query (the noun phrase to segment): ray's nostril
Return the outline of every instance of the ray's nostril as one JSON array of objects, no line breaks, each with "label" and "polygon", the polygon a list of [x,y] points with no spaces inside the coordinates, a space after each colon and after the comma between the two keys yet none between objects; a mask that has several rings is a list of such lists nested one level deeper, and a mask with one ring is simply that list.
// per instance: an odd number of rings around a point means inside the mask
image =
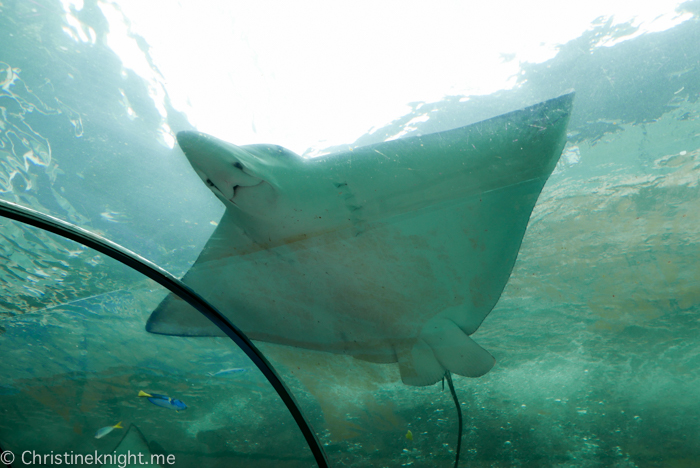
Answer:
[{"label": "ray's nostril", "polygon": [[243,165],[239,162],[234,162],[233,165],[233,167],[238,168],[236,169],[242,170],[244,169]]}]

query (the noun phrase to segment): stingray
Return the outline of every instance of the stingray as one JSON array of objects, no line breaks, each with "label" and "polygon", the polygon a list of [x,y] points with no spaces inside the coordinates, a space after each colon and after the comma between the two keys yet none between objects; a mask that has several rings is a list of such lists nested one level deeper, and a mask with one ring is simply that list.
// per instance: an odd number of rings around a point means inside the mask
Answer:
[{"label": "stingray", "polygon": [[[497,303],[511,273],[533,208],[564,147],[573,93],[463,127],[356,148],[307,160],[278,145],[236,146],[201,133],[186,131],[177,134],[177,142],[197,174],[226,207],[221,221],[183,281],[215,305],[251,339],[335,353],[379,363],[398,363],[402,380],[409,385],[425,386],[440,381],[447,371],[472,378],[490,371],[496,360],[470,337]],[[148,332],[184,336],[219,336],[223,333],[172,293],[155,308],[146,325]]]}]

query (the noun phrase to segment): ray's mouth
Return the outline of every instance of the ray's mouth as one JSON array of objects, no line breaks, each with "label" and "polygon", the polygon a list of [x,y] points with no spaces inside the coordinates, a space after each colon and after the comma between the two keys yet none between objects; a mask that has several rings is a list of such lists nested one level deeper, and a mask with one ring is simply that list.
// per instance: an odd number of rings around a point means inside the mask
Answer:
[{"label": "ray's mouth", "polygon": [[228,200],[230,201],[234,204],[236,204],[235,199],[241,192],[241,191],[255,188],[260,186],[265,182],[264,180],[260,180],[257,184],[253,185],[237,185],[233,186],[233,196]]},{"label": "ray's mouth", "polygon": [[[233,195],[226,199],[235,205],[236,203],[235,199],[241,190],[256,187],[261,185],[265,180],[260,180],[257,184],[253,185],[233,185],[232,190]],[[223,190],[222,192],[211,179],[207,178],[206,181],[207,186],[214,189],[218,192],[223,196]]]}]

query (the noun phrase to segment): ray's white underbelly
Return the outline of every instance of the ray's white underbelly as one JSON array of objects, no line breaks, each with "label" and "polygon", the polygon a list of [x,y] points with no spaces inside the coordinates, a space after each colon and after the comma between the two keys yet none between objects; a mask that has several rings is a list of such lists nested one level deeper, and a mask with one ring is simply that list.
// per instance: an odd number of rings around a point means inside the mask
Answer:
[{"label": "ray's white underbelly", "polygon": [[[338,347],[337,351],[352,353],[354,349],[395,347],[396,343],[414,341],[426,321],[445,309],[457,310],[477,326],[494,305],[507,280],[516,256],[522,234],[508,230],[520,216],[523,232],[532,206],[507,206],[504,213],[502,196],[512,197],[512,193],[498,193],[465,199],[459,204],[409,214],[385,222],[369,224],[358,235],[356,228],[337,231],[290,244],[237,257],[199,264],[188,276],[192,286],[219,307],[251,338],[319,349]],[[530,191],[528,187],[516,187],[509,190]]]}]

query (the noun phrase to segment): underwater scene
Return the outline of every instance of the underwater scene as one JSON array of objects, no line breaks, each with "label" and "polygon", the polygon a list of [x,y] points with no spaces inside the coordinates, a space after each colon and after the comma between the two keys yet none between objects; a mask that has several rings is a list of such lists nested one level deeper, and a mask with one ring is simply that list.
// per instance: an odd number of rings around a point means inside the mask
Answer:
[{"label": "underwater scene", "polygon": [[[397,467],[695,467],[700,459],[700,1],[663,1],[631,6],[623,2],[494,2],[489,7],[443,1],[431,7],[408,3],[274,2],[83,0],[0,0],[0,466],[46,465],[228,467]],[[173,276],[220,311],[229,329],[213,321],[175,290],[89,246],[7,216],[8,207],[43,214],[86,231]],[[246,334],[285,384],[274,386],[262,362],[225,335],[233,325]]]}]

